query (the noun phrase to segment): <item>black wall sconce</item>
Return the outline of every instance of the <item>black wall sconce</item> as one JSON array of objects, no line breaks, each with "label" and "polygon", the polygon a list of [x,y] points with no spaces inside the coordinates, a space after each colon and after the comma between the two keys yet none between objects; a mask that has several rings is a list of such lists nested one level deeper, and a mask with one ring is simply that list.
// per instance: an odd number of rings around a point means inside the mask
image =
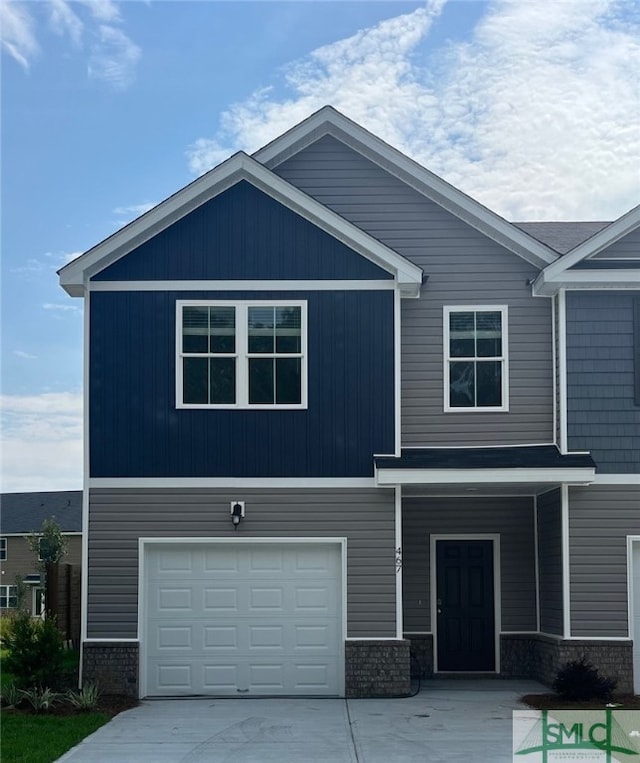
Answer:
[{"label": "black wall sconce", "polygon": [[245,501],[232,501],[230,505],[230,513],[233,525],[235,530],[237,530],[238,526],[245,515]]}]

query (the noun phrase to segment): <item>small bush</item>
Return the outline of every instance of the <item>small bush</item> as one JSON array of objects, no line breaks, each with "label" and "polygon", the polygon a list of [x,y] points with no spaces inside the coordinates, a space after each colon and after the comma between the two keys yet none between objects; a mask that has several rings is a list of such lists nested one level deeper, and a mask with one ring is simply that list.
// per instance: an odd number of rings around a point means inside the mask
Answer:
[{"label": "small bush", "polygon": [[76,709],[84,711],[94,710],[97,706],[101,694],[97,682],[91,682],[84,685],[80,691],[71,691],[67,692],[66,697],[67,701]]},{"label": "small bush", "polygon": [[573,701],[587,701],[593,699],[606,701],[611,699],[612,694],[616,687],[617,683],[614,679],[610,679],[600,675],[598,669],[588,661],[585,655],[578,661],[570,661],[558,670],[555,681],[552,686],[553,691],[565,699]]},{"label": "small bush", "polygon": [[60,700],[60,695],[52,691],[50,688],[32,687],[31,689],[25,690],[18,690],[19,696],[30,704],[36,713],[45,712],[51,710],[56,703]]},{"label": "small bush", "polygon": [[52,619],[48,619],[43,622],[32,619],[28,613],[22,612],[14,617],[10,626],[3,635],[3,643],[8,653],[3,662],[3,669],[12,674],[18,686],[50,685],[56,681],[61,669],[64,646],[61,635]]},{"label": "small bush", "polygon": [[2,688],[1,698],[2,706],[7,707],[13,707],[17,705],[21,699],[18,688],[13,681],[8,681]]}]

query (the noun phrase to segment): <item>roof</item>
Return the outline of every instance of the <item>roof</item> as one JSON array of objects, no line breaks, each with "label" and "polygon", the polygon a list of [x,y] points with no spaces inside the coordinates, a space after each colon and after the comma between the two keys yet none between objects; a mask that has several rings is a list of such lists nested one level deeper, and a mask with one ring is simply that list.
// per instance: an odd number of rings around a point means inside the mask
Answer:
[{"label": "roof", "polygon": [[542,268],[558,259],[557,253],[549,247],[467,195],[341,113],[328,104],[253,154],[256,159],[271,169],[326,134],[332,135],[417,191],[498,243],[537,267]]},{"label": "roof", "polygon": [[0,494],[0,534],[29,534],[39,531],[44,520],[53,517],[63,532],[82,532],[82,491],[53,491],[47,492],[6,493]]},{"label": "roof", "polygon": [[63,267],[59,272],[61,286],[72,296],[83,296],[90,278],[195,209],[242,180],[246,180],[256,187],[394,276],[403,296],[417,297],[424,277],[421,268],[278,176],[243,152],[239,152],[177,192],[155,207]]},{"label": "roof", "polygon": [[400,456],[378,456],[374,458],[376,478],[376,483],[381,486],[392,485],[487,485],[492,483],[502,485],[535,485],[537,489],[569,482],[582,484],[592,482],[595,476],[595,464],[589,453],[561,454],[556,445],[468,448],[402,448]]},{"label": "roof", "polygon": [[565,254],[586,241],[601,230],[609,225],[609,222],[570,221],[562,221],[550,222],[514,222],[513,224],[530,235],[548,246],[560,254]]}]

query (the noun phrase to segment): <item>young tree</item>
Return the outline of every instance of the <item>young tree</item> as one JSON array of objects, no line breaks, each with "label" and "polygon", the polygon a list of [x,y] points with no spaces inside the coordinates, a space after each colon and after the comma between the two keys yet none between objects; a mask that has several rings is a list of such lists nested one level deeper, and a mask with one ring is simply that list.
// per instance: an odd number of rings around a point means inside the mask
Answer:
[{"label": "young tree", "polygon": [[45,597],[45,617],[55,617],[58,613],[58,581],[59,563],[67,552],[67,540],[62,533],[54,517],[43,521],[40,531],[32,534],[27,540],[32,550],[37,556],[41,573],[44,579]]}]

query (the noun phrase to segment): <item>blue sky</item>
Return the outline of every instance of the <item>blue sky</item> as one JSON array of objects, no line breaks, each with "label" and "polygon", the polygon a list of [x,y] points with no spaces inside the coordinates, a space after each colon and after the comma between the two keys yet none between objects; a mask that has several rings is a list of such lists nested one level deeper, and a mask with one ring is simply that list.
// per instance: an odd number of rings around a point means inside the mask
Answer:
[{"label": "blue sky", "polygon": [[640,202],[640,4],[634,0],[550,0],[546,2],[369,2],[115,2],[111,0],[2,2],[2,360],[3,490],[73,489],[81,487],[82,304],[59,289],[55,270],[238,149],[254,150],[328,102],[508,219],[613,219]]}]

